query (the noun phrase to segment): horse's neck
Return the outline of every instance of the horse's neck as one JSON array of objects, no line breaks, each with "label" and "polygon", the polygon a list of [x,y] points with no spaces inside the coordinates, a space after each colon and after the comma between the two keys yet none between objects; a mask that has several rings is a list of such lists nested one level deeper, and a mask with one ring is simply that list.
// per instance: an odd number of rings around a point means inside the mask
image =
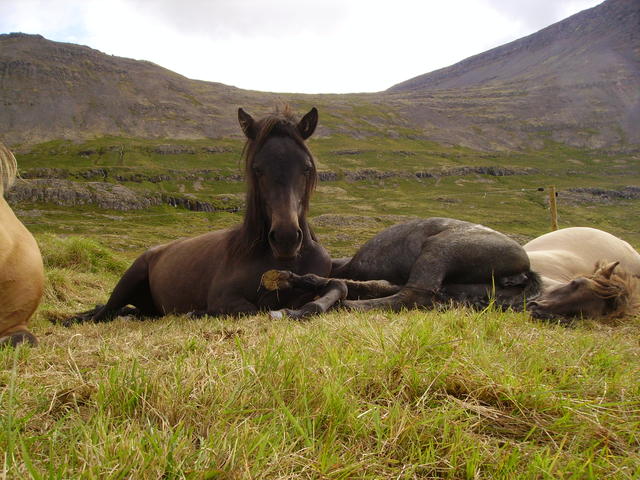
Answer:
[{"label": "horse's neck", "polygon": [[299,225],[303,233],[303,243],[308,245],[309,244],[315,242],[315,235],[305,216],[299,217]]},{"label": "horse's neck", "polygon": [[0,196],[0,251],[7,250],[10,244],[18,244],[26,242],[34,242],[32,235],[18,218],[4,198]]},{"label": "horse's neck", "polygon": [[4,197],[0,196],[0,225],[8,225],[16,223],[20,223],[15,214],[9,205]]}]

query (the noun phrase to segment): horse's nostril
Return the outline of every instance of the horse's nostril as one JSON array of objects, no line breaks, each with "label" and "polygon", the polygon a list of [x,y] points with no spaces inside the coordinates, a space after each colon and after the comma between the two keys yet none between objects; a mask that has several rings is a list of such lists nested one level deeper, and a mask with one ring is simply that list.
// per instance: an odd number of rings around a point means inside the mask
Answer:
[{"label": "horse's nostril", "polygon": [[276,235],[274,230],[271,230],[268,235],[268,239],[272,244],[276,243]]},{"label": "horse's nostril", "polygon": [[296,239],[297,243],[301,243],[302,242],[303,234],[301,230],[301,229],[298,228],[296,234]]}]

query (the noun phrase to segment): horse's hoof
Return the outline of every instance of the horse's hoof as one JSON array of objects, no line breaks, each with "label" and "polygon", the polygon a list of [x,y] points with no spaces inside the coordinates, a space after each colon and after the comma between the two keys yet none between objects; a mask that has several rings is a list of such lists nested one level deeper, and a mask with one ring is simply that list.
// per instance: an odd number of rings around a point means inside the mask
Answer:
[{"label": "horse's hoof", "polygon": [[54,321],[51,323],[54,323],[68,328],[76,324],[86,322],[87,320],[86,318],[82,318],[81,319],[82,315],[77,315],[72,317],[71,317]]},{"label": "horse's hoof", "polygon": [[11,345],[12,346],[16,346],[23,343],[28,344],[32,346],[37,346],[38,342],[37,338],[29,332],[25,331],[21,331],[12,334],[5,337],[0,338],[0,348]]},{"label": "horse's hoof", "polygon": [[102,305],[97,305],[96,307],[90,310],[82,312],[69,318],[57,320],[52,320],[52,323],[58,324],[66,327],[70,327],[76,324],[89,322],[90,321],[95,321],[94,317],[99,310],[104,306]]},{"label": "horse's hoof", "polygon": [[85,323],[92,320],[93,314],[80,314],[64,319],[55,322],[55,323],[67,328],[77,324]]},{"label": "horse's hoof", "polygon": [[303,310],[298,310],[282,309],[275,311],[269,311],[269,314],[272,319],[284,319],[301,320],[308,316]]},{"label": "horse's hoof", "polygon": [[283,289],[287,289],[291,287],[289,280],[292,273],[285,271],[273,270],[269,270],[263,274],[261,280],[261,284],[268,290],[273,291]]}]

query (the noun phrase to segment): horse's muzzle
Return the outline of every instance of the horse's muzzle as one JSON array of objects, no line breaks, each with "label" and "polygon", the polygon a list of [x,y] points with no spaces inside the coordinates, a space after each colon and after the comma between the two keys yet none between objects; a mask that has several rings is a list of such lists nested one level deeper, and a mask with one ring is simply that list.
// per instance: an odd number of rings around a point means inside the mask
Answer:
[{"label": "horse's muzzle", "polygon": [[527,301],[527,310],[533,318],[540,320],[552,320],[561,321],[565,316],[561,314],[554,312],[552,308],[544,302],[540,302],[535,299]]},{"label": "horse's muzzle", "polygon": [[293,258],[298,254],[302,244],[303,234],[301,229],[298,227],[294,229],[272,229],[269,233],[268,238],[273,254],[276,259],[284,260]]}]

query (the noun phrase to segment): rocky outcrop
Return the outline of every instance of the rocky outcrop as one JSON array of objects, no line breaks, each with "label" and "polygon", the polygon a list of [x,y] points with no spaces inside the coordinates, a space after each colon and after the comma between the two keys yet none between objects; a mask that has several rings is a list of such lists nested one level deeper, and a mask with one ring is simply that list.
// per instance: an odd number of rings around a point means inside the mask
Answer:
[{"label": "rocky outcrop", "polygon": [[62,206],[75,206],[90,205],[103,209],[125,211],[145,209],[165,204],[194,211],[212,212],[217,211],[228,211],[235,212],[242,208],[242,197],[227,195],[218,196],[209,202],[190,197],[187,195],[181,196],[155,192],[136,192],[122,185],[103,182],[78,182],[62,179],[34,179],[18,181],[7,195],[8,203],[15,204],[28,202],[39,203],[50,203]]},{"label": "rocky outcrop", "polygon": [[[67,169],[55,168],[38,168],[25,171],[21,176],[25,179],[61,179],[100,180],[112,179],[121,183],[140,183],[144,182],[157,183],[172,181],[196,181],[200,180],[235,183],[244,181],[244,176],[240,174],[224,174],[214,169],[187,171],[170,170],[166,173],[151,175],[139,172],[126,173],[105,167],[73,172]],[[538,172],[533,168],[518,168],[495,166],[463,166],[438,168],[415,172],[368,169],[341,172],[331,171],[318,171],[319,182],[326,182],[337,181],[341,179],[349,181],[359,181],[382,180],[392,178],[436,178],[452,176],[465,176],[478,175],[499,176],[528,175]]]},{"label": "rocky outcrop", "polygon": [[153,183],[159,183],[167,181],[195,181],[201,179],[212,181],[237,182],[243,181],[243,176],[239,174],[222,174],[220,171],[212,169],[185,171],[173,170],[168,170],[167,173],[159,174],[148,174],[140,172],[129,172],[118,169],[106,167],[83,170],[72,171],[68,169],[58,168],[33,168],[20,173],[23,179],[58,179],[101,180],[112,179],[118,182],[125,183],[129,182],[136,183],[148,182]]},{"label": "rocky outcrop", "polygon": [[417,172],[395,171],[384,171],[373,169],[363,169],[346,172],[341,175],[335,172],[320,172],[319,176],[321,181],[335,181],[341,178],[341,177],[348,181],[382,180],[392,178],[416,178],[420,179],[427,178],[435,178],[454,176],[462,177],[476,175],[501,176],[528,175],[538,172],[533,168],[515,168],[496,166],[462,166],[460,167],[453,167],[435,168]]},{"label": "rocky outcrop", "polygon": [[7,198],[9,202],[14,203],[26,202],[49,203],[64,206],[94,205],[104,209],[127,211],[148,208],[162,204],[160,197],[153,195],[145,196],[137,194],[123,185],[100,182],[86,182],[82,183],[59,179],[33,179],[35,180],[17,182],[13,189],[8,193]]},{"label": "rocky outcrop", "polygon": [[608,205],[618,203],[622,201],[640,199],[640,186],[627,186],[620,189],[606,189],[594,187],[586,187],[569,189],[559,192],[558,197],[561,202],[572,205],[593,204],[599,204]]},{"label": "rocky outcrop", "polygon": [[459,167],[450,167],[439,169],[432,169],[415,173],[415,176],[419,178],[433,178],[453,176],[485,175],[499,177],[503,176],[526,175],[537,173],[537,170],[533,168],[515,168],[496,166],[463,166]]}]

